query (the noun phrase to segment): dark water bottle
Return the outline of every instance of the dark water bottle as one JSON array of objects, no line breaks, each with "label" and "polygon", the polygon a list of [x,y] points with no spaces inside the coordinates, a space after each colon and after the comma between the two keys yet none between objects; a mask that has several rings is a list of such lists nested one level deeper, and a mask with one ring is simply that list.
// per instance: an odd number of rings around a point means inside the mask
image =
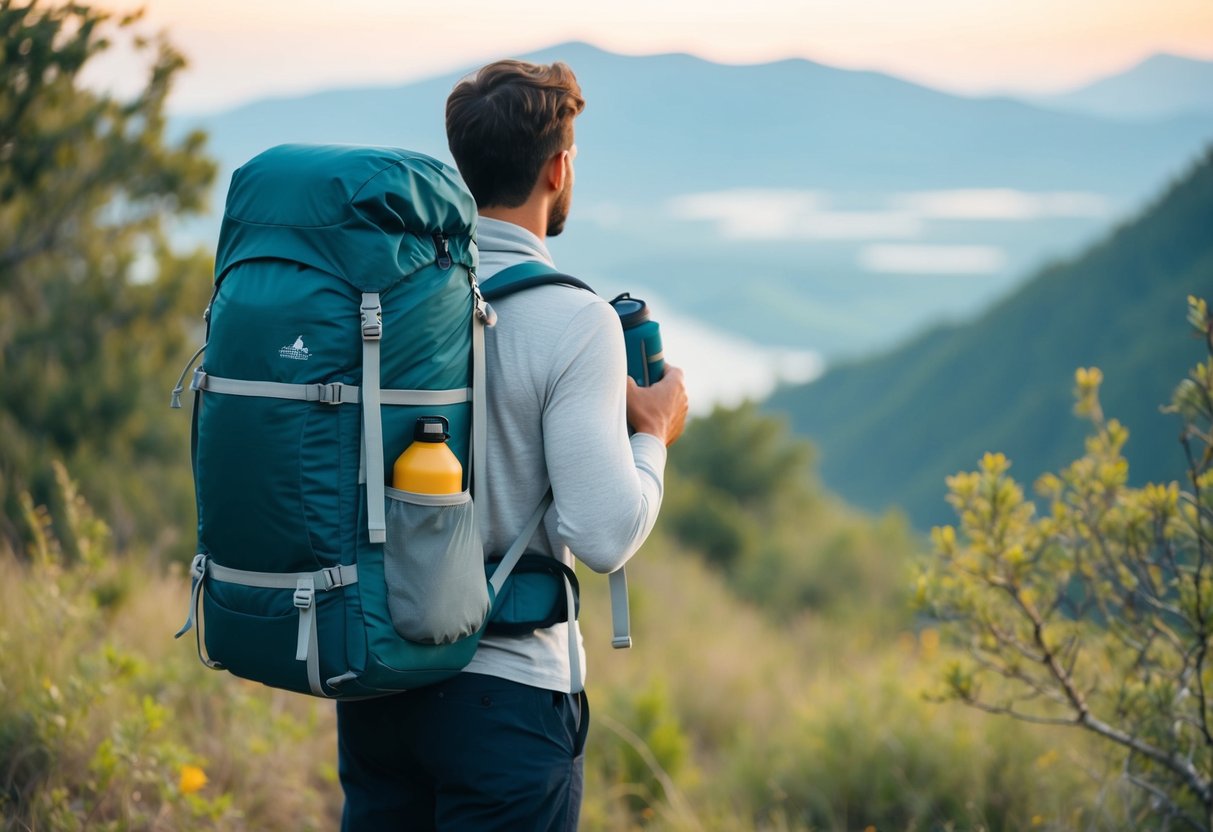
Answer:
[{"label": "dark water bottle", "polygon": [[624,333],[627,358],[627,373],[641,386],[647,386],[660,380],[664,373],[664,362],[661,335],[658,323],[650,318],[648,306],[642,299],[632,297],[625,291],[610,302],[620,318]]}]

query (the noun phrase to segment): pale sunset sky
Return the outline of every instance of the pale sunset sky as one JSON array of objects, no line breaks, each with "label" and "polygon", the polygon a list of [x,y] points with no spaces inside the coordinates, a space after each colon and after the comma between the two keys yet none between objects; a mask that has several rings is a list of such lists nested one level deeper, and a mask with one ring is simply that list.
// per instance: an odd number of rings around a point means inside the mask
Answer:
[{"label": "pale sunset sky", "polygon": [[[357,83],[391,83],[420,78],[570,40],[584,40],[609,50],[631,54],[679,51],[726,63],[754,63],[789,58],[805,58],[846,68],[879,70],[947,90],[965,93],[1060,91],[1125,68],[1160,50],[1213,60],[1213,0],[809,0],[569,0],[526,4],[487,0],[153,0],[141,3],[112,0],[102,4],[116,11],[146,8],[145,29],[165,29],[191,62],[178,84],[171,107],[178,112],[214,110],[269,94],[302,92]],[[96,73],[101,83],[132,87],[136,71],[131,61],[112,57]]]}]

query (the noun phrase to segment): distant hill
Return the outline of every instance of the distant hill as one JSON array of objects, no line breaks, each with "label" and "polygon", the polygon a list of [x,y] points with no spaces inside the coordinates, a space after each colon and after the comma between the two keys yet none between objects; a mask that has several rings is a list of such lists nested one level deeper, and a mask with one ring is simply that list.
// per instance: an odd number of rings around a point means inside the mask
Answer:
[{"label": "distant hill", "polygon": [[1185,371],[1201,358],[1201,345],[1190,337],[1185,321],[1187,294],[1213,297],[1213,151],[1209,149],[1195,168],[1141,215],[1074,260],[1052,265],[970,324],[936,329],[885,355],[828,371],[817,383],[777,391],[766,407],[789,413],[793,429],[817,442],[823,480],[849,501],[870,508],[902,505],[920,528],[955,519],[944,500],[946,475],[972,469],[983,451],[1002,450],[1012,459],[1016,476],[1027,483],[1079,456],[1088,425],[1071,415],[1073,372],[1078,366],[1098,366],[1104,371],[1103,404],[1106,415],[1120,419],[1132,431],[1127,453],[1134,482],[1177,479],[1184,473],[1176,419],[1158,412]]},{"label": "distant hill", "polygon": [[[974,313],[1050,255],[1073,248],[1105,228],[1109,217],[1141,202],[1213,136],[1213,113],[1129,123],[1047,109],[1005,98],[977,99],[947,94],[879,73],[848,71],[798,59],[743,67],[717,64],[687,55],[624,56],[574,42],[525,56],[538,61],[565,60],[575,68],[589,103],[578,123],[577,191],[568,231],[552,247],[561,265],[603,291],[646,290],[679,304],[679,311],[760,343],[818,350],[832,357],[863,354],[919,331],[930,322]],[[212,242],[230,170],[264,148],[287,140],[402,145],[448,159],[443,128],[444,100],[462,72],[401,86],[342,89],[260,101],[219,113],[179,120],[174,127],[203,126],[222,167],[213,217],[191,230],[195,238]],[[946,268],[953,254],[978,261],[974,272]],[[944,267],[922,266],[924,258],[944,257]]]},{"label": "distant hill", "polygon": [[1107,77],[1066,93],[1033,99],[1035,103],[1063,110],[1116,118],[1147,119],[1213,112],[1213,61],[1160,53],[1147,58],[1124,72]]}]

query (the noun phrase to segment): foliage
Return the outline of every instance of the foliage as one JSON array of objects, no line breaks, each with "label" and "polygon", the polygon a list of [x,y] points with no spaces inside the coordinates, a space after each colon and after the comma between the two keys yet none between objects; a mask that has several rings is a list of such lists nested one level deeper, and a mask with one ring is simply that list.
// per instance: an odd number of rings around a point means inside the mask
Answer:
[{"label": "foliage", "polygon": [[[136,39],[137,49],[152,53],[146,86],[127,102],[84,87],[80,75],[92,59],[110,47],[110,35],[133,32],[134,16],[114,21],[106,14],[79,4],[48,5],[0,0],[3,59],[0,63],[0,501],[6,518],[17,516],[19,494],[28,489],[40,503],[56,493],[49,461],[66,459],[86,492],[104,508],[124,541],[137,529],[146,533],[164,532],[163,511],[187,516],[193,505],[183,465],[164,466],[163,459],[181,455],[188,419],[172,419],[165,406],[173,369],[184,363],[208,289],[206,258],[172,254],[165,238],[167,218],[200,209],[215,168],[202,154],[203,135],[193,132],[174,145],[167,140],[164,107],[173,79],[185,62],[163,39]],[[7,522],[0,534],[15,540],[16,526]]]},{"label": "foliage", "polygon": [[875,608],[887,610],[898,625],[903,623],[910,561],[918,545],[903,519],[892,513],[877,521],[856,514],[819,488],[811,469],[813,446],[789,433],[786,422],[761,412],[752,402],[733,408],[716,407],[709,415],[690,422],[682,439],[671,448],[661,523],[684,544],[723,572],[740,595],[764,606],[773,616],[786,617],[812,611],[838,614]]},{"label": "foliage", "polygon": [[1025,478],[1062,467],[1081,446],[1084,431],[1080,423],[1056,418],[1068,405],[1072,367],[1100,366],[1109,377],[1102,392],[1108,409],[1136,428],[1136,439],[1126,451],[1136,484],[1177,478],[1183,475],[1183,461],[1174,453],[1170,421],[1156,407],[1170,395],[1169,383],[1187,370],[1190,353],[1174,298],[1213,293],[1213,150],[1211,146],[1186,175],[1139,215],[1070,260],[1046,266],[1013,293],[972,320],[936,328],[883,355],[831,369],[817,382],[776,392],[764,408],[789,414],[793,429],[822,447],[819,471],[824,484],[852,504],[878,511],[891,504],[903,507],[920,530],[951,521],[952,513],[941,496],[944,479],[993,447],[1007,452]]},{"label": "foliage", "polygon": [[671,483],[663,517],[683,541],[699,549],[713,562],[729,570],[753,555],[762,535],[762,527],[783,507],[809,499],[811,446],[790,438],[785,424],[759,414],[754,404],[748,402],[733,410],[717,406],[709,415],[691,422],[680,442],[670,450]]},{"label": "foliage", "polygon": [[[740,603],[702,559],[658,535],[633,565],[634,650],[609,651],[609,597],[602,576],[585,576],[582,616],[591,657],[591,728],[582,827],[589,832],[643,828],[653,830],[798,830],[1014,828],[1025,819],[1044,829],[1073,829],[1060,819],[1084,818],[1085,829],[1128,830],[1105,808],[1101,779],[1081,772],[1101,765],[1082,743],[1062,743],[1045,729],[1029,734],[1000,730],[971,714],[938,709],[920,694],[946,650],[930,632],[889,637],[824,617],[778,625],[760,609]],[[26,558],[0,553],[0,829],[260,830],[336,828],[342,798],[335,771],[335,728],[332,705],[248,683],[202,667],[189,640],[171,640],[187,605],[188,579],[141,553],[122,549],[59,469],[61,517],[25,506],[33,543]],[[80,556],[67,559],[63,529]]]},{"label": "foliage", "polygon": [[812,451],[807,443],[789,438],[786,424],[769,417],[763,417],[751,401],[733,409],[717,406],[708,416],[692,421],[681,441],[672,447],[673,464],[682,475],[709,484],[716,490],[746,507],[770,505],[785,499],[795,499],[807,492]]},{"label": "foliage", "polygon": [[[115,550],[111,532],[82,499],[60,465],[55,467],[63,516],[56,519],[24,500],[31,541],[29,557],[20,562],[0,543],[0,775],[0,830],[79,829],[165,830],[334,828],[337,810],[332,765],[334,734],[329,709],[220,677],[199,664],[189,648],[171,649],[172,617],[184,609],[179,570],[167,577],[157,574],[155,566]],[[69,542],[54,531],[63,528],[78,556],[70,562],[63,556]]]},{"label": "foliage", "polygon": [[[1150,795],[1150,815],[1137,823],[1162,827],[1177,820],[1194,829],[1213,830],[1213,671],[1208,658],[1213,622],[1213,358],[1207,358],[1178,386],[1170,409],[1183,419],[1182,441],[1189,467],[1188,491],[1173,482],[1130,488],[1124,450],[1129,432],[1118,422],[1104,417],[1098,394],[1103,375],[1096,369],[1080,369],[1076,375],[1077,412],[1091,421],[1094,429],[1083,456],[1057,475],[1043,475],[1036,488],[1051,508],[1042,518],[1008,474],[1009,462],[1002,454],[986,454],[978,470],[949,478],[950,498],[960,517],[959,530],[948,525],[933,532],[937,557],[920,581],[924,599],[935,615],[949,622],[968,646],[969,658],[948,668],[945,695],[985,710],[1026,720],[1082,727],[1120,748],[1125,779]],[[1213,323],[1204,300],[1189,299],[1189,319],[1213,353]]]},{"label": "foliage", "polygon": [[[1127,830],[1121,794],[1107,786],[1103,760],[1056,729],[1010,730],[975,713],[937,707],[923,697],[951,653],[932,630],[886,636],[860,625],[821,616],[777,625],[760,609],[738,603],[716,573],[670,542],[657,539],[630,566],[634,596],[633,623],[636,645],[629,651],[607,651],[609,611],[605,583],[597,577],[583,583],[583,627],[591,661],[592,715],[583,828],[590,832],[619,829],[692,830],[810,829],[849,832],[871,826],[888,830],[1050,829]],[[647,755],[635,750],[637,739],[649,746]]]}]

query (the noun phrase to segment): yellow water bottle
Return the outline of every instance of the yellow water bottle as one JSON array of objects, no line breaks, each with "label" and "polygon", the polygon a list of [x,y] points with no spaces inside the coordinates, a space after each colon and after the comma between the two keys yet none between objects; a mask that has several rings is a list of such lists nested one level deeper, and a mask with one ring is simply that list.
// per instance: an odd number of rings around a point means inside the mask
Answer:
[{"label": "yellow water bottle", "polygon": [[393,487],[410,492],[428,494],[454,494],[462,491],[462,467],[457,457],[445,442],[449,437],[449,424],[446,418],[439,416],[417,418],[414,430],[414,440],[397,459],[393,468]]}]

